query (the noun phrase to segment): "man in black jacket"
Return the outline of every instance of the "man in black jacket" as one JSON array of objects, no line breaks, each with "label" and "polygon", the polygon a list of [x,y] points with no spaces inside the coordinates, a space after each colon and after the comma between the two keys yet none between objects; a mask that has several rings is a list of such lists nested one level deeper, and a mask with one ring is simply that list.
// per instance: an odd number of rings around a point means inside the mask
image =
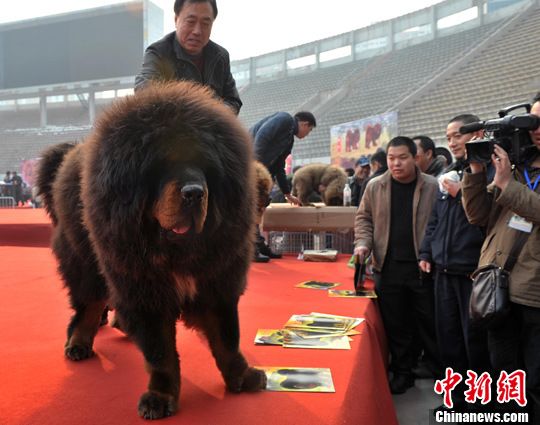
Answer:
[{"label": "man in black jacket", "polygon": [[357,199],[355,199],[355,195],[353,190],[352,205],[359,206],[364,193],[368,183],[373,179],[379,176],[384,174],[388,169],[386,157],[386,154],[384,150],[379,150],[372,155],[369,161],[370,165],[370,174],[368,178],[363,181],[357,195]]},{"label": "man in black jacket", "polygon": [[371,167],[370,162],[370,157],[363,155],[356,161],[354,169],[354,174],[351,180],[350,186],[351,190],[351,206],[359,206],[360,200],[361,198],[360,193],[362,192],[362,188],[364,184],[368,179],[370,174]]},{"label": "man in black jacket", "polygon": [[416,160],[416,162],[421,171],[432,176],[437,177],[442,173],[445,167],[445,161],[435,154],[435,145],[432,139],[423,135],[412,137],[418,149]]},{"label": "man in black jacket", "polygon": [[151,80],[165,81],[178,80],[188,80],[200,83],[210,87],[237,115],[242,105],[230,67],[230,61],[228,51],[210,40],[212,26],[218,12],[216,0],[176,0],[174,6],[176,31],[167,35],[147,48],[144,55],[142,68],[135,80],[135,91],[145,87]]},{"label": "man in black jacket", "polygon": [[[443,368],[451,367],[454,371],[460,373],[466,379],[466,371],[470,369],[480,373],[489,369],[489,357],[487,349],[487,335],[484,331],[472,328],[469,324],[468,315],[468,308],[472,285],[470,275],[477,267],[481,247],[485,236],[483,228],[469,224],[462,205],[461,194],[461,182],[464,171],[467,166],[465,143],[475,137],[482,137],[482,132],[461,134],[458,128],[469,123],[479,121],[479,117],[469,114],[465,114],[452,118],[447,127],[448,146],[457,160],[441,175],[443,192],[439,190],[419,253],[421,271],[431,273],[433,264],[435,271],[435,320],[438,342]],[[463,388],[459,387],[453,393],[453,399],[457,409],[465,407]],[[456,181],[443,178],[449,171],[455,171]]]},{"label": "man in black jacket", "polygon": [[[285,112],[277,112],[260,120],[249,130],[253,138],[255,158],[267,168],[273,178],[277,183],[286,200],[292,204],[301,205],[300,201],[290,193],[291,188],[285,173],[285,161],[291,152],[294,142],[294,137],[301,139],[307,136],[316,125],[316,120],[311,112],[299,112],[292,116]],[[271,258],[279,258],[280,256],[272,252],[257,228],[257,235],[255,261],[260,262],[266,262]]]}]

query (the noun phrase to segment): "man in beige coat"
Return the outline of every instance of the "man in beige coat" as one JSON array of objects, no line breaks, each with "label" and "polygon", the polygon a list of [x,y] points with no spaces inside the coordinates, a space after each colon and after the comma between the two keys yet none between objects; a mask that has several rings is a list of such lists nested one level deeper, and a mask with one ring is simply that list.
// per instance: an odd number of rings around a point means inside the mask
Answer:
[{"label": "man in beige coat", "polygon": [[433,288],[431,279],[423,280],[418,265],[418,252],[436,196],[438,185],[436,179],[420,172],[415,163],[416,146],[412,139],[399,136],[390,141],[387,148],[387,161],[389,169],[386,173],[370,181],[367,186],[355,219],[355,254],[361,262],[371,252],[374,272],[374,278],[384,325],[391,355],[390,370],[394,373],[390,382],[391,392],[395,394],[403,393],[415,383],[412,369],[414,362],[413,336],[416,326],[426,352],[429,357],[439,359],[435,341]]},{"label": "man in beige coat", "polygon": [[[492,366],[497,373],[504,369],[509,374],[521,368],[527,373],[526,384],[529,411],[533,416],[529,418],[530,423],[540,423],[540,224],[540,128],[529,132],[534,146],[527,151],[524,164],[520,164],[512,171],[508,153],[496,145],[492,161],[496,171],[492,185],[486,187],[486,173],[484,165],[479,163],[471,163],[471,173],[465,173],[462,187],[464,207],[469,221],[473,224],[487,226],[487,235],[481,251],[479,266],[493,263],[501,267],[505,264],[515,240],[520,232],[528,233],[527,239],[510,274],[510,286],[511,314],[502,326],[488,331],[488,342]],[[531,113],[540,117],[540,92],[534,97]]]}]

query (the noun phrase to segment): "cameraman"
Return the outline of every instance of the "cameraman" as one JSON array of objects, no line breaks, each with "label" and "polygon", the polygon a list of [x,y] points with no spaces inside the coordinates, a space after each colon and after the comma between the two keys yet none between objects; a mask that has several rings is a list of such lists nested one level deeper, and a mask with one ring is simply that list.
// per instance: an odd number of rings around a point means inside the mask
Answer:
[{"label": "cameraman", "polygon": [[[488,330],[488,341],[493,369],[498,374],[502,369],[510,373],[520,368],[526,371],[526,387],[528,403],[528,409],[532,415],[531,424],[540,421],[540,216],[540,129],[529,132],[534,145],[527,152],[527,157],[524,163],[513,170],[507,152],[495,144],[492,162],[496,170],[493,184],[486,187],[487,180],[484,164],[474,162],[470,164],[471,173],[465,173],[462,189],[464,207],[470,223],[487,227],[487,235],[483,245],[479,262],[479,266],[490,264],[504,265],[519,231],[525,231],[530,234],[510,274],[510,288],[511,313],[502,326]],[[534,97],[531,113],[540,117],[540,92]]]}]

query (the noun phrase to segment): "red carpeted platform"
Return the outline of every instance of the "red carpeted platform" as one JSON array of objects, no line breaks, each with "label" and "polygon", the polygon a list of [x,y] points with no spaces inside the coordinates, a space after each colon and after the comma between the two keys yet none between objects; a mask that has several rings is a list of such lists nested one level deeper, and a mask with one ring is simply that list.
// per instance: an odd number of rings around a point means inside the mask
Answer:
[{"label": "red carpeted platform", "polygon": [[[335,263],[307,263],[288,257],[268,264],[254,264],[250,272],[248,289],[240,304],[242,350],[252,365],[271,366],[326,367],[331,368],[336,393],[306,393],[266,392],[236,395],[227,393],[205,342],[194,332],[178,327],[178,347],[181,358],[182,387],[179,414],[164,420],[159,423],[190,424],[279,425],[358,424],[389,425],[398,424],[387,382],[382,352],[386,352],[382,327],[375,304],[372,300],[329,298],[326,292],[293,287],[299,282],[313,279],[342,282],[344,287],[352,287],[352,270],[346,267],[346,257]],[[95,344],[96,357],[76,364],[63,357],[66,324],[71,313],[65,291],[56,272],[56,262],[49,249],[43,246],[51,233],[43,210],[0,210],[1,298],[0,303],[0,424],[36,425],[87,424],[111,425],[145,423],[136,413],[137,400],[148,384],[141,353],[123,334],[107,326],[99,331]],[[253,340],[258,328],[280,328],[293,313],[308,313],[312,311],[363,317],[367,320],[356,328],[363,333],[354,337],[351,350],[326,350],[286,349],[274,346],[254,346]]]}]

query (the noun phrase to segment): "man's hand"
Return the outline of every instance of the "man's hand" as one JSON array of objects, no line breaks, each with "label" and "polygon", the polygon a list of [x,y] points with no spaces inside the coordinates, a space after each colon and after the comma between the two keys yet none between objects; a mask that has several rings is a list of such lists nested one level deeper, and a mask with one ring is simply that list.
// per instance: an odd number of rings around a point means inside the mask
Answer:
[{"label": "man's hand", "polygon": [[442,185],[449,195],[451,195],[454,199],[461,189],[461,182],[455,182],[449,179],[444,179],[442,183]]},{"label": "man's hand", "polygon": [[300,200],[296,197],[290,194],[286,194],[284,195],[286,199],[290,204],[295,205],[301,206],[302,204]]},{"label": "man's hand", "polygon": [[354,254],[356,257],[355,262],[362,264],[369,253],[369,248],[368,248],[364,246],[354,247]]},{"label": "man's hand", "polygon": [[475,162],[470,162],[470,166],[471,172],[472,174],[476,174],[481,173],[484,169],[484,165],[483,163]]},{"label": "man's hand", "polygon": [[421,271],[428,274],[431,273],[431,263],[427,261],[423,260],[420,260],[419,265]]},{"label": "man's hand", "polygon": [[[477,174],[483,171],[485,167],[485,166],[483,163],[479,162],[475,162],[469,161],[470,163],[471,174]],[[479,139],[479,137],[475,136],[473,136],[470,141],[473,141]]]},{"label": "man's hand", "polygon": [[492,156],[492,162],[496,170],[494,178],[494,184],[499,187],[503,192],[512,178],[512,171],[510,161],[508,155],[504,149],[497,145],[494,145],[494,153]]}]

